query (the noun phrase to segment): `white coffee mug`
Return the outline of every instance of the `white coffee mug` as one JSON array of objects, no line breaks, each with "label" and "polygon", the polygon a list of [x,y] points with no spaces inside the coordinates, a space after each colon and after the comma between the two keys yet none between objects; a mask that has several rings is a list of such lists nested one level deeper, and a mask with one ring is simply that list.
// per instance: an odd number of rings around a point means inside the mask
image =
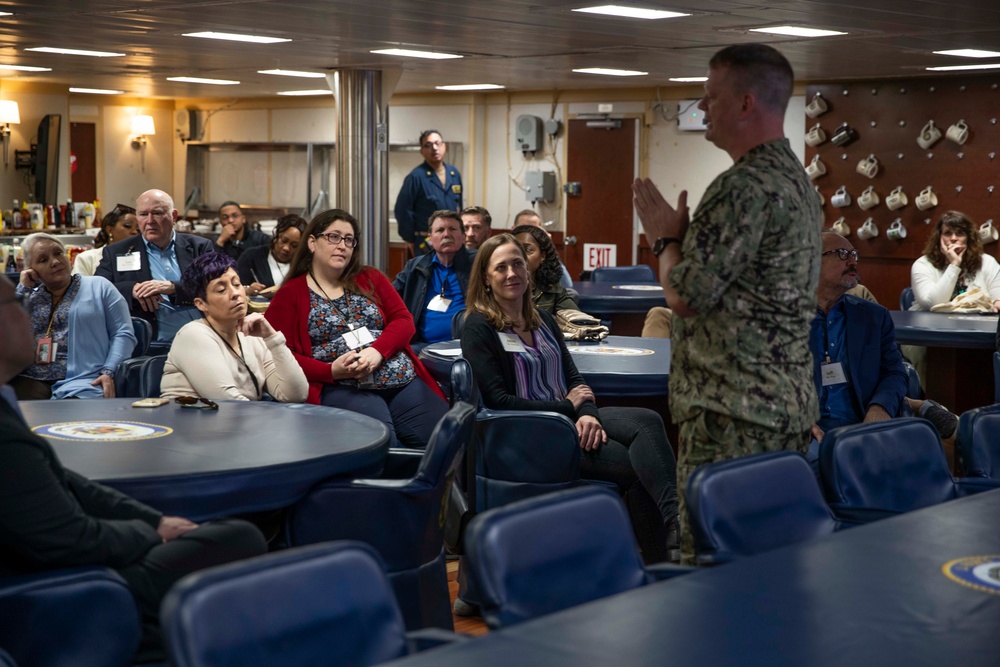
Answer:
[{"label": "white coffee mug", "polygon": [[813,147],[817,146],[827,141],[827,135],[818,122],[805,134],[805,142],[808,146]]},{"label": "white coffee mug", "polygon": [[902,190],[902,186],[898,186],[890,192],[886,199],[886,205],[889,210],[894,211],[899,209],[907,205],[908,199],[906,195]]},{"label": "white coffee mug", "polygon": [[868,154],[870,155],[858,162],[856,169],[857,172],[871,179],[877,175],[879,168],[879,163],[874,154]]},{"label": "white coffee mug", "polygon": [[946,132],[946,138],[951,141],[959,145],[964,144],[968,138],[969,130],[967,125],[964,120],[959,120],[958,122],[950,126]]},{"label": "white coffee mug", "polygon": [[941,138],[941,132],[934,124],[934,120],[929,120],[922,129],[917,138],[917,142],[920,147],[925,150],[929,148]]},{"label": "white coffee mug", "polygon": [[907,232],[900,218],[896,218],[887,229],[886,234],[888,238],[895,240],[901,240],[906,238]]},{"label": "white coffee mug", "polygon": [[870,210],[879,204],[880,200],[878,194],[874,192],[874,186],[868,186],[857,198],[858,206],[863,210]]},{"label": "white coffee mug", "polygon": [[811,118],[816,118],[826,112],[829,108],[827,103],[820,93],[817,92],[813,99],[805,106],[805,114]]},{"label": "white coffee mug", "polygon": [[851,231],[849,226],[846,222],[845,217],[841,217],[831,225],[831,229],[836,233],[842,236],[849,236]]},{"label": "white coffee mug", "polygon": [[920,192],[915,201],[917,208],[923,211],[933,208],[938,204],[938,199],[931,186],[929,186]]},{"label": "white coffee mug", "polygon": [[871,216],[869,217],[859,228],[857,234],[859,239],[866,240],[876,237],[880,233]]},{"label": "white coffee mug", "polygon": [[824,163],[820,160],[820,156],[817,154],[805,168],[807,174],[812,181],[827,173],[827,169]]},{"label": "white coffee mug", "polygon": [[846,190],[846,186],[841,186],[830,199],[831,203],[834,207],[841,208],[848,207],[851,203],[851,196]]},{"label": "white coffee mug", "polygon": [[994,225],[992,219],[989,219],[980,226],[979,233],[980,238],[983,244],[988,244],[997,241],[1000,237],[1000,231]]}]

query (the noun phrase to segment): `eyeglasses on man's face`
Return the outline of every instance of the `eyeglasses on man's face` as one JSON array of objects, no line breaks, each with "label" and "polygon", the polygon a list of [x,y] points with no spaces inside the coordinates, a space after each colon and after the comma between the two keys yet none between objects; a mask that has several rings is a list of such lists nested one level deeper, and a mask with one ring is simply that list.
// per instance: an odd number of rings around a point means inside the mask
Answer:
[{"label": "eyeglasses on man's face", "polygon": [[331,245],[335,246],[339,244],[343,241],[346,247],[351,248],[357,247],[358,241],[356,237],[352,236],[344,236],[336,232],[328,232],[314,235],[315,238],[321,238]]},{"label": "eyeglasses on man's face", "polygon": [[427,150],[439,148],[443,146],[445,142],[441,141],[435,141],[433,142],[426,142],[422,144],[422,148]]},{"label": "eyeglasses on man's face", "polygon": [[822,256],[833,254],[836,254],[841,261],[845,261],[850,259],[856,262],[859,260],[859,253],[857,249],[837,248],[837,249],[826,251],[822,253]]}]

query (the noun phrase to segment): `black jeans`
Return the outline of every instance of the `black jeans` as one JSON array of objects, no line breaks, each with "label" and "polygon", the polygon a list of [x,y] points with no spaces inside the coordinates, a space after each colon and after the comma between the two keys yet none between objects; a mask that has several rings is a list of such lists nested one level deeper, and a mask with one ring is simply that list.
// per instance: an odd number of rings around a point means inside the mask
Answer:
[{"label": "black jeans", "polygon": [[363,414],[383,422],[389,430],[391,447],[399,446],[422,449],[426,447],[436,425],[448,410],[448,404],[442,399],[418,376],[402,388],[379,390],[365,390],[339,384],[326,384],[323,388],[320,401],[322,405],[344,409]]},{"label": "black jeans", "polygon": [[639,544],[647,561],[654,562],[665,560],[667,555],[664,533],[678,517],[676,462],[659,414],[644,408],[607,407],[599,410],[600,420],[609,440],[596,452],[584,452],[581,458],[581,475],[585,478],[613,482],[621,492],[627,493],[629,511]]}]

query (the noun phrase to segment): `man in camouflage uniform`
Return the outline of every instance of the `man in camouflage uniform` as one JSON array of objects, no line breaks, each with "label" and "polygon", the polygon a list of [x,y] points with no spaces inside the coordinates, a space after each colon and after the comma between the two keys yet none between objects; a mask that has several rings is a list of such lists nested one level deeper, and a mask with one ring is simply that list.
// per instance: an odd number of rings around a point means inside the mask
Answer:
[{"label": "man in camouflage uniform", "polygon": [[822,215],[819,200],[783,132],[785,110],[792,91],[793,73],[789,62],[773,48],[756,43],[727,47],[712,57],[705,95],[699,105],[707,121],[706,138],[731,156],[735,164],[711,183],[689,224],[685,192],[681,193],[675,210],[647,178],[633,184],[636,208],[648,239],[656,240],[661,282],[674,315],[670,410],[680,434],[678,468],[682,553],[690,561],[694,546],[684,502],[687,480],[699,465],[765,451],[808,449],[810,429],[818,414],[808,334],[816,309],[816,291],[820,261]]}]

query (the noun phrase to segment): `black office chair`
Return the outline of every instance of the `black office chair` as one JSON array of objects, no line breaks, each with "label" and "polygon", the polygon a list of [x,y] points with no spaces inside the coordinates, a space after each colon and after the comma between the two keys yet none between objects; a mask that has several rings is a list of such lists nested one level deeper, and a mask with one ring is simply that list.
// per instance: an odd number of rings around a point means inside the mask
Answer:
[{"label": "black office chair", "polygon": [[465,308],[462,308],[453,315],[451,322],[451,333],[452,339],[460,339],[462,331],[464,327],[465,319],[467,312]]},{"label": "black office chair", "polygon": [[140,356],[123,360],[119,365],[115,372],[115,396],[121,398],[138,398],[142,397],[142,387],[140,381],[140,373],[142,365],[151,357],[145,356]]},{"label": "black office chair", "polygon": [[994,391],[994,403],[1000,403],[1000,352],[995,352],[993,356]]},{"label": "black office chair", "polygon": [[139,369],[139,385],[141,398],[160,397],[160,384],[162,377],[164,367],[167,357],[163,355],[159,355],[149,357],[142,363]]},{"label": "black office chair", "polygon": [[152,337],[153,330],[151,324],[147,320],[133,316],[131,320],[137,341],[131,357],[136,357],[143,356],[147,354]]},{"label": "black office chair", "polygon": [[590,279],[591,282],[602,282],[606,283],[610,282],[621,283],[627,282],[654,283],[658,282],[655,273],[651,267],[644,264],[638,265],[610,267],[598,267],[591,272]]},{"label": "black office chair", "polygon": [[1000,404],[970,410],[960,416],[956,448],[961,469],[967,477],[982,477],[1000,480],[1000,410]]}]

